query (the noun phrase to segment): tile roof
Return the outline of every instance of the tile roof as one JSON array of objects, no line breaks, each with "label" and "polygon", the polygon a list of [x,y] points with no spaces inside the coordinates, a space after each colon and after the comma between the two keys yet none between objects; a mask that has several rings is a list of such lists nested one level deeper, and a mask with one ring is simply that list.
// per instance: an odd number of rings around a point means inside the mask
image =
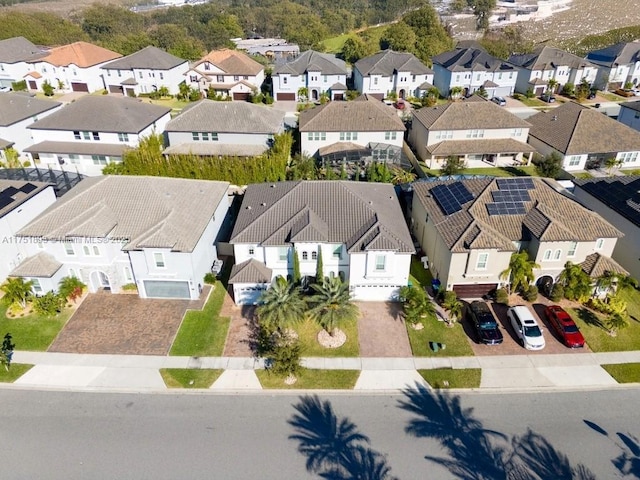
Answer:
[{"label": "tile roof", "polygon": [[35,182],[31,182],[16,180],[10,180],[0,179],[0,218],[7,214],[33,197],[48,187],[49,183]]},{"label": "tile roof", "polygon": [[367,147],[350,142],[337,142],[332,144],[324,146],[319,149],[319,155],[322,156],[328,155],[333,153],[351,151],[366,151],[370,150]]},{"label": "tile roof", "polygon": [[60,106],[61,102],[52,101],[12,92],[0,93],[0,126],[6,127],[21,121],[32,117]]},{"label": "tile roof", "polygon": [[231,75],[256,75],[265,68],[264,67],[244,53],[236,50],[225,49],[215,50],[210,52],[197,62],[193,67],[196,68],[207,61],[216,66],[224,72]]},{"label": "tile roof", "polygon": [[308,71],[319,71],[325,75],[347,75],[346,63],[334,55],[321,53],[311,50],[307,50],[294,59],[280,65],[275,68],[273,74],[277,75],[281,73],[295,75],[301,75]]},{"label": "tile roof", "polygon": [[46,117],[29,126],[29,129],[52,130],[88,131],[122,133],[133,133],[137,134],[170,112],[170,108],[152,104],[126,97],[110,96],[84,96]]},{"label": "tile roof", "polygon": [[71,237],[104,238],[123,243],[123,250],[135,250],[145,248],[169,248],[173,251],[192,252],[221,201],[226,201],[228,182],[140,176],[102,176],[86,178],[34,220],[18,232],[18,236],[33,237],[42,237],[52,241]]},{"label": "tile roof", "polygon": [[43,252],[40,252],[23,260],[14,270],[10,272],[9,276],[16,277],[27,277],[50,278],[62,267],[62,263],[58,262],[54,257],[47,253]]},{"label": "tile roof", "polygon": [[535,148],[526,143],[518,141],[512,138],[506,139],[480,139],[458,140],[446,140],[427,146],[427,149],[431,155],[454,155],[477,154],[492,154],[511,153],[534,152]]},{"label": "tile roof", "polygon": [[429,74],[434,72],[424,64],[414,55],[410,53],[395,52],[391,50],[384,50],[377,53],[361,59],[356,62],[354,66],[363,76],[374,75],[392,76],[395,72],[409,72],[413,74]]},{"label": "tile roof", "polygon": [[350,252],[361,252],[371,250],[389,250],[413,254],[414,247],[393,186],[388,184],[340,181],[299,181],[289,182],[254,184],[248,186],[229,243],[255,243],[272,246],[287,245],[296,242],[321,242],[345,244]]},{"label": "tile roof", "polygon": [[272,107],[245,102],[220,102],[204,99],[189,106],[167,124],[165,131],[170,132],[207,132],[273,134],[281,132],[284,127],[284,120],[285,112],[277,110]]},{"label": "tile roof", "polygon": [[[537,178],[532,178],[535,187],[528,191],[532,201],[524,202],[526,213],[517,215],[488,215],[487,204],[493,202],[492,191],[498,190],[497,179],[485,178],[483,179],[443,180],[424,182],[415,182],[413,186],[414,192],[429,214],[429,218],[450,250],[454,252],[465,252],[472,248],[494,248],[504,251],[516,251],[514,242],[527,241],[531,236],[544,241],[593,241],[599,238],[614,238],[621,237],[622,233],[608,223],[598,214],[587,209],[571,198],[555,189],[560,187],[553,180]],[[462,205],[462,209],[449,215],[445,215],[432,195],[431,190],[438,185],[449,184],[457,181],[462,182],[472,195],[474,199]],[[509,182],[517,179],[504,179]]]},{"label": "tile roof", "polygon": [[270,283],[272,276],[272,269],[268,268],[262,263],[254,259],[250,259],[238,264],[233,265],[228,282],[229,284],[240,283]]},{"label": "tile roof", "polygon": [[436,55],[432,59],[433,63],[440,65],[448,70],[453,71],[515,71],[515,67],[508,63],[489,54],[482,49],[474,48],[465,48],[461,49],[456,49]]},{"label": "tile roof", "polygon": [[[530,127],[529,123],[491,101],[487,101],[474,94],[469,100],[451,102],[431,107],[424,107],[413,111],[413,122],[417,121],[430,130],[453,130],[486,129],[525,128]],[[486,119],[491,119],[490,124]],[[476,97],[481,100],[474,99]]]},{"label": "tile roof", "polygon": [[623,267],[611,258],[603,256],[598,253],[594,253],[587,256],[585,260],[581,264],[582,270],[592,278],[598,278],[609,272],[626,275],[630,274]]},{"label": "tile roof", "polygon": [[330,132],[352,131],[356,132],[369,131],[404,131],[405,127],[402,121],[393,108],[376,99],[364,95],[353,101],[333,101],[302,112],[299,117],[299,128],[301,132],[315,131]]},{"label": "tile roof", "polygon": [[577,187],[588,193],[598,200],[624,217],[638,227],[640,227],[640,175],[634,175],[632,176],[625,176],[603,177],[584,179],[574,179],[573,182]]},{"label": "tile roof", "polygon": [[9,141],[2,138],[0,138],[0,150],[8,148],[14,145],[15,143],[16,142]]},{"label": "tile roof", "polygon": [[142,69],[169,70],[183,64],[188,64],[187,60],[182,59],[153,46],[148,46],[143,49],[102,66],[103,69],[120,70]]},{"label": "tile roof", "polygon": [[507,61],[513,64],[531,70],[541,70],[554,69],[560,66],[567,66],[573,69],[580,69],[589,66],[596,67],[592,63],[580,57],[560,49],[546,45],[540,45],[532,53],[511,55]]},{"label": "tile roof", "polygon": [[597,111],[574,102],[567,102],[546,112],[540,112],[526,119],[531,124],[530,136],[567,155],[594,153],[612,153],[634,151],[640,151],[640,132],[612,119]]},{"label": "tile roof", "polygon": [[606,47],[602,49],[592,51],[587,54],[586,59],[591,62],[598,65],[608,67],[613,67],[617,65],[622,65],[634,63],[640,60],[640,41],[634,41],[632,42],[623,42]]},{"label": "tile roof", "polygon": [[82,68],[94,66],[123,56],[118,53],[90,43],[81,41],[70,44],[51,48],[45,56],[30,61],[29,63],[46,62],[55,66],[68,66],[72,64]]},{"label": "tile roof", "polygon": [[23,37],[14,37],[8,39],[0,40],[0,63],[10,64],[17,63],[21,61],[29,61],[46,55],[46,51],[39,47]]},{"label": "tile roof", "polygon": [[206,142],[190,142],[169,146],[162,153],[166,155],[190,155],[190,154],[202,156],[233,156],[248,157],[263,155],[268,149],[267,145],[234,144],[230,144],[215,142]]},{"label": "tile roof", "polygon": [[48,141],[44,141],[27,147],[24,151],[28,153],[72,154],[85,155],[95,155],[122,156],[124,152],[128,147],[124,144],[114,144],[97,142],[81,141],[69,142]]}]

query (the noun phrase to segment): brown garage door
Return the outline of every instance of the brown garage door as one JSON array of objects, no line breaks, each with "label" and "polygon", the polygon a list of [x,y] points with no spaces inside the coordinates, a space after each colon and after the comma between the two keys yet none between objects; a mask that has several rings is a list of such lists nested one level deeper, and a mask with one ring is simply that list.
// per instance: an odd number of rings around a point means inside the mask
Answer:
[{"label": "brown garage door", "polygon": [[88,86],[86,83],[81,83],[73,82],[71,83],[72,91],[77,92],[87,92],[89,91]]},{"label": "brown garage door", "polygon": [[278,92],[276,101],[295,101],[295,93],[279,93]]},{"label": "brown garage door", "polygon": [[250,94],[248,93],[243,93],[237,92],[239,93],[233,93],[233,100],[236,101],[248,101],[249,99]]},{"label": "brown garage door", "polygon": [[491,291],[497,288],[497,284],[472,284],[454,285],[453,288],[454,292],[461,298],[480,298],[487,294]]},{"label": "brown garage door", "polygon": [[119,85],[110,85],[109,88],[109,92],[112,93],[120,94],[124,94],[123,87]]}]

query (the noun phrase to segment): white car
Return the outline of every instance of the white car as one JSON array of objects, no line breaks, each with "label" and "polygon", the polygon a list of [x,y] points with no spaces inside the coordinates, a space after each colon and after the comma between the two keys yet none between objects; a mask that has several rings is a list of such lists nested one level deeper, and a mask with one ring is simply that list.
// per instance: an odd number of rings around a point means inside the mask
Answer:
[{"label": "white car", "polygon": [[11,87],[5,86],[0,86],[0,92],[9,92],[11,91]]},{"label": "white car", "polygon": [[545,341],[540,327],[528,308],[524,306],[515,306],[510,308],[507,313],[511,324],[522,346],[528,350],[542,350],[545,346]]}]

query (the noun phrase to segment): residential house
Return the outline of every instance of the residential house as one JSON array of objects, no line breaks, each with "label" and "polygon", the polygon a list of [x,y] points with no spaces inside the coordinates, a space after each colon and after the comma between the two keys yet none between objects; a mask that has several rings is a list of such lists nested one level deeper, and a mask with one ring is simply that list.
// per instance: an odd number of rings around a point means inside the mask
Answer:
[{"label": "residential house", "polygon": [[204,99],[187,107],[176,117],[166,125],[165,135],[168,146],[164,151],[164,155],[179,154],[192,154],[204,156],[254,156],[263,154],[271,145],[275,135],[284,131],[284,112],[273,109],[272,107],[244,102],[220,102]]},{"label": "residential house", "polygon": [[109,61],[119,58],[122,54],[82,41],[49,49],[44,56],[28,61],[32,68],[24,77],[30,90],[42,90],[44,82],[48,82],[53,88],[61,92],[94,92],[105,88],[100,68]]},{"label": "residential house", "polygon": [[565,84],[570,83],[577,87],[584,79],[590,85],[595,82],[598,72],[598,66],[584,59],[560,49],[546,45],[540,45],[532,53],[510,55],[508,62],[518,67],[518,72],[516,84],[516,91],[524,94],[530,91],[539,96],[546,92],[550,80],[557,82],[554,91],[561,91]]},{"label": "residential house", "polygon": [[44,50],[23,37],[14,37],[8,39],[0,40],[0,88],[12,88],[13,83],[22,81],[24,77],[31,69],[31,65],[27,62],[36,58],[39,58],[46,54]]},{"label": "residential house", "polygon": [[620,122],[632,128],[637,131],[640,131],[640,100],[636,100],[632,101],[626,102],[620,104],[620,108],[617,119]]},{"label": "residential house", "polygon": [[485,100],[476,95],[460,102],[452,102],[431,107],[425,107],[414,111],[408,140],[420,160],[424,161],[429,169],[440,169],[451,156],[462,158],[469,168],[492,166],[511,166],[515,164],[528,164],[535,149],[526,143],[529,132],[530,124],[493,102]]},{"label": "residential house", "polygon": [[141,298],[164,298],[199,299],[205,274],[210,272],[217,255],[215,241],[229,207],[227,192],[228,183],[198,180],[136,176],[105,176],[86,179],[18,232],[17,236],[25,240],[29,255],[9,275],[33,280],[35,294],[57,290],[59,281],[65,276],[75,276],[87,285],[90,292],[101,290],[119,293],[125,285],[135,284]]},{"label": "residential house", "polygon": [[517,71],[516,67],[507,62],[492,56],[481,48],[472,47],[468,48],[459,48],[433,56],[434,84],[442,95],[450,95],[454,88],[460,89],[463,96],[471,95],[482,87],[487,93],[489,97],[510,95],[514,92],[517,79]]},{"label": "residential house", "polygon": [[[497,288],[504,286],[507,281],[501,273],[508,269],[511,256],[514,252],[527,251],[530,259],[541,267],[534,269],[536,283],[557,280],[567,261],[579,264],[595,278],[603,273],[603,269],[614,271],[625,271],[610,257],[617,241],[623,234],[598,214],[584,207],[551,179],[512,177],[414,182],[411,215],[412,230],[426,256],[432,276],[440,280],[444,288],[455,291],[462,298],[478,298]],[[601,266],[597,270],[592,267],[597,263]]]},{"label": "residential house", "polygon": [[635,175],[631,176],[618,176],[583,179],[574,179],[575,187],[573,193],[579,201],[605,218],[625,235],[618,240],[613,251],[612,258],[628,271],[633,278],[640,279],[640,176]]},{"label": "residential house", "polygon": [[[397,153],[403,146],[405,126],[393,107],[389,106],[378,100],[364,95],[355,100],[346,102],[330,102],[302,112],[299,118],[299,128],[301,135],[301,149],[305,154],[322,158],[322,157],[352,150],[360,150],[364,147],[381,145],[392,145]],[[375,158],[381,160],[386,158]]]},{"label": "residential house", "polygon": [[380,301],[397,299],[399,288],[407,285],[413,244],[393,186],[389,184],[340,181],[300,181],[248,185],[230,240],[234,250],[235,263],[229,281],[233,286],[235,304],[255,304],[275,276],[292,277],[294,269],[294,255],[298,256],[300,271],[305,284],[315,276],[318,259],[321,254],[324,276],[338,276],[348,283],[355,299]]},{"label": "residential house", "polygon": [[261,55],[272,61],[284,59],[291,59],[297,57],[300,53],[300,47],[296,44],[289,44],[285,39],[269,38],[261,38],[241,39],[237,38],[232,40],[238,50],[246,51],[250,55]]},{"label": "residential house", "polygon": [[4,282],[9,274],[27,255],[26,246],[22,239],[16,236],[17,232],[56,201],[56,196],[52,185],[45,183],[10,180],[0,179],[0,249],[2,253],[0,257],[0,285]]},{"label": "residential house", "polygon": [[185,81],[185,75],[189,69],[188,61],[177,57],[153,46],[148,46],[137,52],[102,66],[105,85],[110,93],[121,93],[127,96],[135,96],[154,92],[162,87],[166,87],[171,95],[179,94],[179,85]]},{"label": "residential house", "polygon": [[300,101],[300,89],[306,89],[308,95],[307,100],[318,101],[323,94],[327,94],[331,100],[343,99],[347,89],[347,70],[345,62],[330,54],[320,53],[309,49],[296,58],[276,66],[272,74],[273,90],[274,99],[278,101]]},{"label": "residential house", "polygon": [[242,52],[229,49],[222,49],[211,52],[190,67],[186,75],[188,84],[193,88],[199,89],[205,96],[213,94],[238,100],[248,100],[253,91],[259,93],[265,78],[263,66]]},{"label": "residential house", "polygon": [[85,96],[27,127],[33,137],[33,144],[23,151],[29,153],[35,164],[59,170],[68,170],[91,176],[101,175],[103,167],[112,162],[120,162],[126,148],[136,147],[143,138],[155,133],[162,133],[170,119],[170,108],[154,105],[133,99],[114,96]]},{"label": "residential house", "polygon": [[587,53],[586,59],[599,67],[598,75],[596,81],[598,88],[603,89],[612,89],[623,88],[628,84],[635,86],[640,85],[640,41],[635,41],[631,42],[623,42]]},{"label": "residential house", "polygon": [[[36,98],[30,95],[19,93],[10,92],[8,93],[0,93],[0,140],[12,145],[12,147],[20,153],[33,144],[31,133],[27,128],[31,124],[59,110],[62,105],[60,102]],[[0,146],[0,150],[4,147]]]},{"label": "residential house", "polygon": [[353,74],[355,89],[362,93],[381,100],[393,94],[402,99],[410,97],[420,98],[428,90],[433,87],[433,71],[411,53],[395,52],[391,50],[385,50],[359,60],[355,63]]},{"label": "residential house", "polygon": [[547,112],[540,112],[526,119],[531,125],[528,142],[532,146],[540,153],[545,156],[555,152],[563,158],[563,169],[570,171],[582,170],[592,168],[604,167],[609,159],[614,159],[624,168],[637,168],[640,164],[640,132],[610,118],[595,110],[574,102],[567,102]]}]

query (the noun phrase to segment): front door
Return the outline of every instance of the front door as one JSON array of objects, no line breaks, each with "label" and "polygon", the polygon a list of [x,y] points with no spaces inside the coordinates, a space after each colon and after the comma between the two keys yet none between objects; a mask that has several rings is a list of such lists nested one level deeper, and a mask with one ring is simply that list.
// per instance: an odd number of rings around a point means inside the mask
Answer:
[{"label": "front door", "polygon": [[99,270],[98,275],[99,285],[102,289],[106,290],[110,290],[110,285],[108,276],[103,272]]}]

